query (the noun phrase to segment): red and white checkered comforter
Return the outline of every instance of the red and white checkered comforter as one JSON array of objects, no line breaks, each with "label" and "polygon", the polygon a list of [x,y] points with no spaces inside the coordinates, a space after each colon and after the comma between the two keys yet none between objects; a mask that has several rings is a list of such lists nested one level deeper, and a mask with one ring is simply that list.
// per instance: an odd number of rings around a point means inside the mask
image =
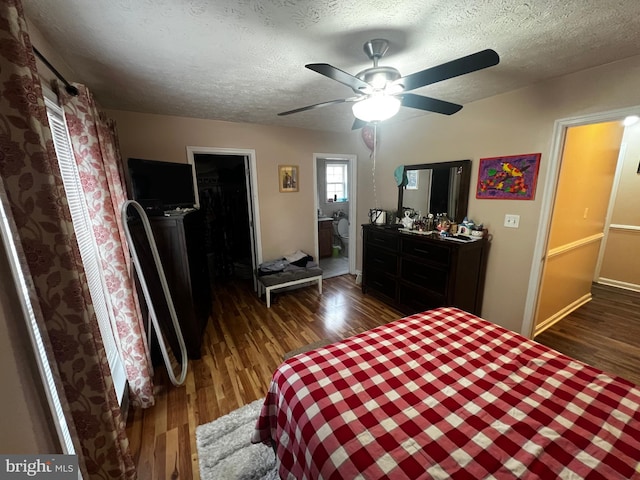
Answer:
[{"label": "red and white checkered comforter", "polygon": [[407,317],[345,340],[289,359],[275,371],[252,441],[276,444],[281,479],[333,479],[524,478],[570,478],[617,479],[640,478],[640,389],[625,380],[608,375],[503,328],[455,308],[443,308]]}]

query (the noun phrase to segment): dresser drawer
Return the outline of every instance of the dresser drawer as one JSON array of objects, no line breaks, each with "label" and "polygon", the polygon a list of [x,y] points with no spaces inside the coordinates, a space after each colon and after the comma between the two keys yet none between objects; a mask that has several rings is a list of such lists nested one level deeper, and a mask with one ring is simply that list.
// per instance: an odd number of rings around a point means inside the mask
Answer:
[{"label": "dresser drawer", "polygon": [[423,241],[412,239],[403,238],[401,244],[401,252],[405,255],[410,255],[434,262],[445,266],[449,265],[450,259],[450,249],[445,246],[438,245],[434,242]]},{"label": "dresser drawer", "polygon": [[415,285],[415,286],[425,288],[439,294],[446,295],[447,291],[448,271],[434,266],[428,266],[405,259],[402,259],[401,268],[401,278],[405,281]]},{"label": "dresser drawer", "polygon": [[398,246],[398,235],[394,233],[388,233],[382,230],[370,229],[366,231],[366,242],[368,246],[375,246],[392,250],[396,253]]},{"label": "dresser drawer", "polygon": [[372,270],[365,273],[364,282],[367,288],[375,290],[378,292],[391,299],[395,299],[397,283],[395,279],[387,275],[380,271]]},{"label": "dresser drawer", "polygon": [[402,310],[409,314],[417,313],[436,308],[445,305],[445,298],[440,295],[436,295],[429,292],[425,292],[424,290],[402,285],[400,286],[399,301],[402,306]]},{"label": "dresser drawer", "polygon": [[389,252],[379,248],[373,247],[369,247],[366,252],[365,265],[365,269],[373,269],[380,270],[393,275],[397,274],[397,267],[398,259],[397,254]]}]

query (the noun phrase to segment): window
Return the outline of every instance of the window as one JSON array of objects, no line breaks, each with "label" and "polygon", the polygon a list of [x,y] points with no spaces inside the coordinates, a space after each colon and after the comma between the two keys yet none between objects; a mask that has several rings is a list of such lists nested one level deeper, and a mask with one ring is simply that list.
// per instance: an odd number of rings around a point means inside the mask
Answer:
[{"label": "window", "polygon": [[419,177],[419,171],[417,170],[409,170],[406,172],[407,178],[407,182],[406,189],[409,190],[418,190],[419,188],[419,183],[418,185]]},{"label": "window", "polygon": [[91,223],[89,218],[79,175],[71,147],[67,129],[62,110],[58,105],[46,98],[47,112],[64,187],[81,256],[87,278],[87,282],[93,303],[118,399],[121,405],[126,383],[126,375],[113,333],[111,312],[104,294],[108,291],[106,287]]},{"label": "window", "polygon": [[[0,181],[0,248],[2,248],[3,239],[6,248],[11,269],[20,297],[22,310],[27,320],[30,336],[36,355],[36,362],[45,387],[45,392],[53,417],[53,421],[62,446],[62,454],[75,454],[75,449],[56,387],[48,357],[33,310],[25,277],[22,271],[15,244],[10,232],[5,208],[3,204],[6,200],[3,186]],[[2,288],[7,288],[5,282]]]},{"label": "window", "polygon": [[326,194],[327,202],[348,202],[348,166],[346,163],[328,162],[326,164]]}]

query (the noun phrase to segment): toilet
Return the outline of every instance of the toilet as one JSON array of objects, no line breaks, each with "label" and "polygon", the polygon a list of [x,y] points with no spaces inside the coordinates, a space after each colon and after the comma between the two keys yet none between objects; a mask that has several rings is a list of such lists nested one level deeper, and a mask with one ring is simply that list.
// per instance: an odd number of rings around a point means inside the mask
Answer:
[{"label": "toilet", "polygon": [[349,227],[349,223],[347,217],[341,217],[335,224],[334,222],[335,233],[340,239],[342,246],[343,255],[348,256]]}]

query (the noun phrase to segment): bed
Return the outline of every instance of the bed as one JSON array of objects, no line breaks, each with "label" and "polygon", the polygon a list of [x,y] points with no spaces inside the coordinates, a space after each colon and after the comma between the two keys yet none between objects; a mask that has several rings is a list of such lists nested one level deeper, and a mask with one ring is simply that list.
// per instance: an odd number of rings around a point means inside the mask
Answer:
[{"label": "bed", "polygon": [[274,374],[251,441],[274,446],[282,479],[334,479],[521,478],[568,478],[619,479],[640,478],[640,390],[630,382],[602,372],[460,309],[441,308],[403,318],[329,346],[298,355],[284,362]]}]

